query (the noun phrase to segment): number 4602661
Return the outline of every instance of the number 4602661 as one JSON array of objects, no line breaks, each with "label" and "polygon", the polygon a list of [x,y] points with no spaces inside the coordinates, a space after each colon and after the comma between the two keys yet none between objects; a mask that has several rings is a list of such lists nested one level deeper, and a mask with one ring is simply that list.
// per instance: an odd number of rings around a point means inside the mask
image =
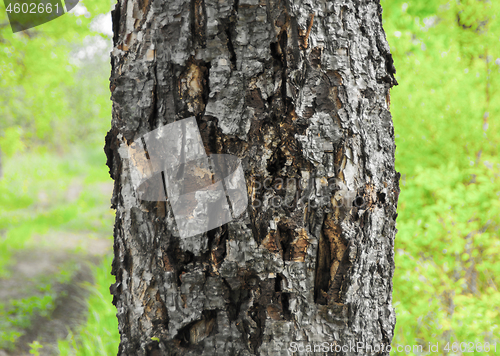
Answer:
[{"label": "number 4602661", "polygon": [[491,345],[487,342],[483,343],[479,342],[460,342],[462,343],[455,342],[450,345],[449,341],[444,347],[444,351],[451,352],[449,351],[456,352],[466,353],[481,352],[488,352],[492,351],[496,353],[496,343]]},{"label": "number 4602661", "polygon": [[59,13],[59,7],[57,3],[53,5],[50,3],[42,4],[44,3],[21,3],[23,4],[15,3],[16,4],[9,3],[6,9],[6,12],[12,13],[12,12],[17,14],[20,13],[24,13],[29,14],[27,13],[35,14],[48,13],[52,13],[53,9],[57,13]]}]

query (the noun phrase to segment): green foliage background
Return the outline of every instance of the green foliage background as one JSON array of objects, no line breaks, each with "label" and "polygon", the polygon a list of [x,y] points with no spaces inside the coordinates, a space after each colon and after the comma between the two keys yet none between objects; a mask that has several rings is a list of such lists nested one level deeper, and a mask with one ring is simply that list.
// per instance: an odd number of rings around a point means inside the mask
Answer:
[{"label": "green foliage background", "polygon": [[402,173],[401,192],[398,209],[396,249],[396,272],[394,278],[394,302],[397,313],[397,323],[393,345],[423,345],[425,350],[429,342],[439,342],[441,351],[447,343],[459,342],[498,342],[500,320],[500,265],[497,260],[500,250],[499,232],[500,220],[500,160],[498,156],[500,139],[500,102],[498,98],[500,86],[500,3],[493,1],[465,0],[455,1],[404,1],[384,0],[382,4],[384,11],[384,26],[395,62],[399,85],[391,91],[391,108],[395,126],[397,150],[396,167]]},{"label": "green foliage background", "polygon": [[[0,7],[0,141],[3,175],[0,179],[0,278],[18,278],[11,272],[11,266],[16,264],[15,253],[28,256],[32,249],[59,247],[40,245],[40,236],[60,235],[69,238],[73,236],[88,236],[89,244],[99,236],[107,236],[112,239],[113,212],[109,209],[109,195],[100,193],[101,184],[111,183],[103,152],[103,138],[110,125],[111,108],[108,79],[110,74],[109,53],[105,50],[97,55],[87,53],[99,36],[109,43],[112,39],[88,28],[92,21],[110,11],[112,5],[110,1],[83,0],[81,15],[67,14],[53,21],[13,35],[2,1]],[[85,248],[78,246],[65,265],[61,265],[56,275],[48,275],[42,280],[27,280],[19,299],[0,300],[0,349],[15,351],[19,338],[25,334],[37,317],[49,317],[59,301],[65,296],[61,284],[72,283],[76,272],[73,255]],[[89,287],[88,314],[86,323],[69,335],[67,340],[59,340],[59,352],[64,355],[116,355],[119,338],[115,307],[110,303],[109,286],[113,281],[110,271],[111,256],[107,256],[98,266],[93,268],[94,283]],[[78,197],[68,202],[66,196],[72,184],[81,187]],[[31,354],[39,354],[36,350],[42,346],[36,341],[31,344]]]},{"label": "green foliage background", "polygon": [[102,134],[110,124],[110,108],[108,88],[109,67],[90,62],[78,67],[70,55],[72,51],[83,46],[86,41],[99,34],[90,30],[89,26],[94,16],[109,12],[112,4],[108,1],[84,0],[80,2],[87,10],[85,15],[76,16],[71,13],[37,27],[18,33],[12,33],[3,2],[0,6],[0,132],[4,132],[0,140],[0,147],[9,156],[28,147],[40,146],[62,150],[75,143],[96,143],[102,141]]},{"label": "green foliage background", "polygon": [[[385,30],[394,58],[399,85],[391,91],[391,109],[395,126],[397,150],[396,167],[402,174],[396,244],[396,266],[393,301],[398,315],[393,345],[423,345],[424,355],[429,342],[440,344],[440,355],[448,341],[451,354],[453,342],[495,343],[499,341],[500,301],[499,227],[500,223],[500,119],[500,57],[500,3],[493,0],[381,0]],[[82,48],[97,34],[88,29],[95,16],[109,11],[109,3],[95,0],[83,0],[88,16],[68,15],[23,33],[12,34],[4,10],[0,6],[0,146],[7,162],[19,162],[18,169],[11,169],[0,184],[0,267],[7,266],[10,252],[25,246],[8,236],[28,236],[37,229],[61,228],[82,228],[71,214],[99,218],[97,206],[108,206],[108,202],[86,195],[73,207],[60,207],[56,196],[50,212],[37,212],[43,218],[30,218],[37,193],[52,182],[62,186],[83,174],[90,183],[108,180],[102,150],[103,138],[110,124],[111,105],[108,86],[109,64],[97,56],[76,62],[70,54]],[[88,354],[112,353],[118,343],[113,305],[101,302],[112,280],[109,276],[109,260],[95,271],[97,278],[89,304],[88,324],[60,343],[61,354],[71,354],[78,346]],[[85,152],[80,169],[74,163],[75,152]],[[28,173],[30,169],[41,174],[50,166],[54,169],[44,176]]]}]

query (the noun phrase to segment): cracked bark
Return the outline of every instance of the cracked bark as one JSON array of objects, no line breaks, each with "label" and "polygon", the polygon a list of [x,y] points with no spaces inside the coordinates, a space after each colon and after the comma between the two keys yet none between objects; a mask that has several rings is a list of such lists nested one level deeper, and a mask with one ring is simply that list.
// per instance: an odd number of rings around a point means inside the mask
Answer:
[{"label": "cracked bark", "polygon": [[[378,1],[344,0],[335,2],[304,0],[119,0],[113,13],[114,44],[110,85],[113,103],[112,126],[106,137],[107,164],[115,184],[111,205],[116,209],[113,273],[117,280],[110,288],[117,311],[121,339],[118,355],[287,355],[292,341],[304,346],[326,342],[341,345],[358,344],[374,347],[376,351],[358,349],[326,354],[359,355],[390,354],[376,350],[391,344],[396,317],[391,302],[399,175],[394,168],[394,132],[389,107],[389,89],[396,84],[394,65],[381,23],[381,7]],[[195,115],[207,153],[236,154],[243,162],[249,197],[249,208],[240,218],[187,241],[180,238],[169,202],[140,202],[131,184],[128,161],[119,154],[120,145],[131,143],[156,127]]]}]

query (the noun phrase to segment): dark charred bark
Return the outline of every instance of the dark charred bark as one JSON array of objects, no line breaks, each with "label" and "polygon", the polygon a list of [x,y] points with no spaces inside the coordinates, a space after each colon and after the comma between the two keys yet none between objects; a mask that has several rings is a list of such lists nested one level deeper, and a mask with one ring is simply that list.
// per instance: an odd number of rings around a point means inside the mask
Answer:
[{"label": "dark charred bark", "polygon": [[[116,210],[113,272],[117,282],[111,286],[121,337],[118,355],[288,355],[293,346],[307,347],[327,342],[330,347],[358,344],[331,355],[388,355],[386,348],[392,341],[395,319],[392,301],[395,225],[399,175],[394,168],[394,131],[389,106],[389,89],[396,84],[394,66],[381,22],[381,7],[378,1],[246,0],[119,0],[113,13],[114,46],[110,84],[113,103],[112,127],[106,138],[107,163],[115,183],[112,205]],[[131,182],[130,165],[123,150],[152,129],[195,116],[207,154],[232,154],[242,159],[249,199],[248,209],[239,219],[188,239],[180,237],[169,201],[141,202]]]}]

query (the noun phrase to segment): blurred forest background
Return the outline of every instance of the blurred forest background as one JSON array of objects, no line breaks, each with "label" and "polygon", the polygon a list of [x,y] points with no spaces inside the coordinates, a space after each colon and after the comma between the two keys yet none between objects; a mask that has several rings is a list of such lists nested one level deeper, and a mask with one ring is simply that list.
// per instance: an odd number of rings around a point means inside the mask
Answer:
[{"label": "blurred forest background", "polygon": [[[12,34],[3,3],[0,7],[0,142],[3,176],[0,180],[0,355],[42,354],[83,355],[115,355],[119,340],[115,311],[108,288],[115,281],[111,275],[113,211],[108,208],[112,186],[102,149],[111,118],[109,86],[110,16],[111,2],[94,0],[84,0],[69,14],[27,31]],[[391,92],[391,109],[395,126],[397,150],[396,167],[402,174],[395,248],[396,267],[393,298],[398,320],[392,345],[423,345],[424,352],[430,343],[439,342],[441,355],[447,343],[450,354],[461,355],[466,348],[452,343],[471,342],[475,350],[494,355],[500,333],[500,262],[500,157],[500,99],[500,3],[493,0],[382,0],[384,26],[394,59],[399,83]]]}]

